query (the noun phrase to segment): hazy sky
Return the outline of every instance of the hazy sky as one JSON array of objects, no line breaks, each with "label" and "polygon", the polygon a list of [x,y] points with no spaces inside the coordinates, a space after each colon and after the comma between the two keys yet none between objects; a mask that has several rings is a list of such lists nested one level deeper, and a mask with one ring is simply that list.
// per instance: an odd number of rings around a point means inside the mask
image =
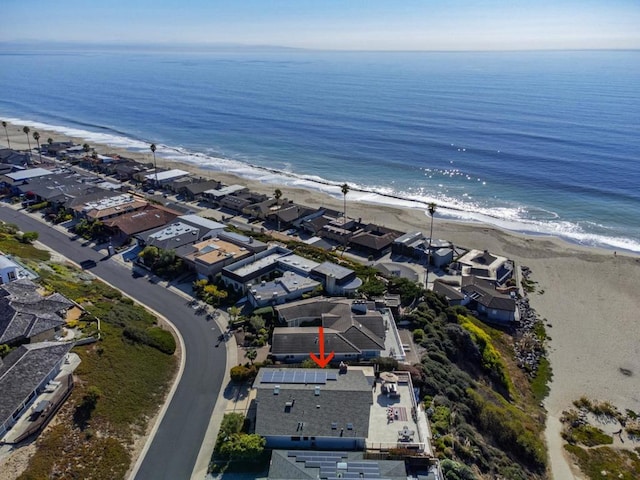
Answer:
[{"label": "hazy sky", "polygon": [[110,43],[228,43],[254,45],[271,45],[327,49],[426,50],[564,49],[579,48],[640,48],[640,0],[317,0],[2,0],[0,8],[0,42],[29,40]]}]

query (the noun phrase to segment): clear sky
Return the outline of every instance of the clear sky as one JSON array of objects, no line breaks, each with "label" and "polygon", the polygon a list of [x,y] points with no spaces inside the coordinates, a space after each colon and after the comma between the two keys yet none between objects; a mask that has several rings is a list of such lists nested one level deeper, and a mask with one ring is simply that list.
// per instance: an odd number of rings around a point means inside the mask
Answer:
[{"label": "clear sky", "polygon": [[640,48],[640,0],[315,0],[2,0],[0,8],[0,42],[29,41],[47,42],[138,43],[221,43],[282,46],[323,49],[392,50],[459,50]]}]

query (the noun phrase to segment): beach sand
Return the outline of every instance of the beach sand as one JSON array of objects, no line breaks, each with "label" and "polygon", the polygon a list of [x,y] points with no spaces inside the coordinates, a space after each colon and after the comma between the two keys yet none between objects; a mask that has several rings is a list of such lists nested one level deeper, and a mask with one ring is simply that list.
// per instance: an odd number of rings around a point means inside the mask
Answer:
[{"label": "beach sand", "polygon": [[[550,357],[553,373],[550,396],[544,402],[549,414],[547,439],[551,452],[551,468],[557,480],[571,479],[569,466],[561,448],[558,419],[562,411],[570,407],[572,401],[584,395],[594,399],[611,401],[620,408],[640,412],[640,330],[637,316],[640,309],[640,297],[635,286],[640,285],[640,256],[579,246],[551,237],[532,237],[504,231],[479,224],[467,224],[440,220],[436,211],[434,223],[434,237],[444,239],[462,247],[484,249],[511,258],[519,265],[530,266],[533,280],[537,282],[537,293],[531,294],[531,305],[552,327],[548,328]],[[422,209],[402,209],[351,201],[347,194],[347,215],[405,231],[428,231],[429,219]],[[247,180],[216,171],[198,169],[195,165],[164,161],[159,149],[157,159],[158,166],[184,169],[200,175],[212,177],[226,184],[242,183],[255,191],[272,194],[277,185]],[[338,187],[334,197],[318,192],[280,186],[284,197],[309,206],[326,206],[342,211],[343,200]],[[98,153],[116,153],[145,162],[152,162],[152,154],[136,154],[102,145],[93,144]],[[9,125],[12,148],[26,148],[26,138],[21,126]],[[40,131],[42,142],[50,137],[57,141],[66,140],[64,136],[54,132]],[[0,145],[6,144],[4,131],[0,131]],[[84,139],[74,138],[81,145]]]}]

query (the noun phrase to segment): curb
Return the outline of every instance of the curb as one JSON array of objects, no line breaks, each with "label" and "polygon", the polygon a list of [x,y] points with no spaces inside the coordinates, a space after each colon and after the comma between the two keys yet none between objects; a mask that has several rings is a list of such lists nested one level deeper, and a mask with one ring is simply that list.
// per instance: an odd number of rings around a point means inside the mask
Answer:
[{"label": "curb", "polygon": [[[226,344],[226,369],[220,392],[212,413],[210,419],[200,451],[197,457],[195,465],[190,478],[199,478],[204,479],[207,477],[209,465],[214,449],[222,419],[226,410],[228,401],[224,396],[226,387],[230,382],[230,369],[237,364],[237,344],[234,336],[232,335]],[[224,331],[217,318],[216,323],[220,331]],[[228,315],[224,312],[225,317]]]}]

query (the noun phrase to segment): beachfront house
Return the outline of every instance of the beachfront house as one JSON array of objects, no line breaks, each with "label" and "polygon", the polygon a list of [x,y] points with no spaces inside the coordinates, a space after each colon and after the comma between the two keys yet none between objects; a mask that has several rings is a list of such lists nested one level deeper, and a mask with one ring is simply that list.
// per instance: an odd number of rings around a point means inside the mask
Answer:
[{"label": "beachfront house", "polygon": [[374,258],[379,258],[390,252],[393,243],[396,238],[400,237],[404,233],[389,228],[374,224],[370,224],[362,225],[359,220],[354,232],[349,239],[349,246],[360,253],[365,256],[370,256]]},{"label": "beachfront house", "polygon": [[492,254],[486,250],[483,251],[474,249],[469,251],[457,260],[457,268],[463,276],[473,276],[494,282],[499,285],[503,284],[512,277],[514,268],[513,263],[506,258],[501,256]]},{"label": "beachfront house", "polygon": [[516,319],[517,311],[517,306],[515,300],[515,295],[502,292],[496,289],[494,284],[482,278],[471,276],[463,276],[462,279],[461,291],[465,298],[461,304],[473,309],[477,310],[480,315],[489,321],[502,324],[508,324],[512,322]]},{"label": "beachfront house", "polygon": [[159,170],[152,173],[144,174],[145,183],[153,185],[157,188],[161,188],[165,186],[170,184],[179,178],[189,175],[189,172],[183,170],[177,169],[173,169],[169,170],[161,171]]}]

